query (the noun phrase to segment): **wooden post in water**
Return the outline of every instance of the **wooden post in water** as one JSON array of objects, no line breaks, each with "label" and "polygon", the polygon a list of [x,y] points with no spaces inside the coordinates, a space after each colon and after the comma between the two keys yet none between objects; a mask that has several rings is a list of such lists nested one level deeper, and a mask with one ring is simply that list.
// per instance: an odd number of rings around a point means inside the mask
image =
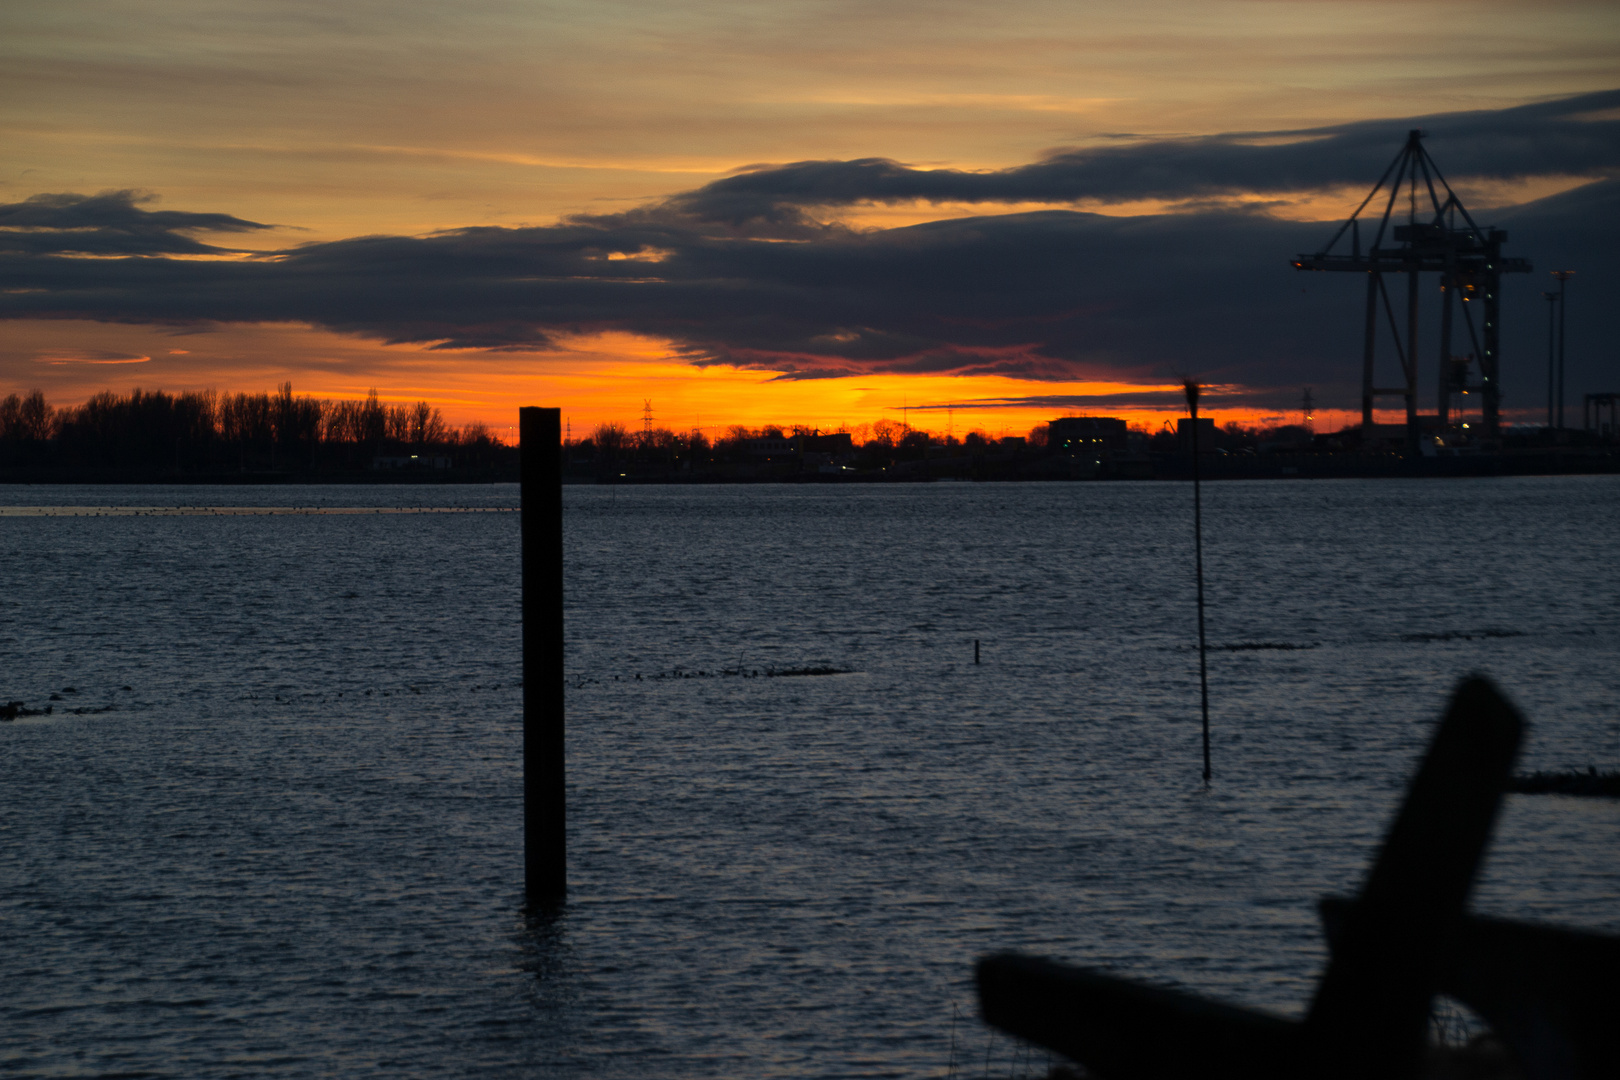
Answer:
[{"label": "wooden post in water", "polygon": [[529,914],[560,905],[566,896],[566,794],[563,641],[563,561],[560,441],[560,408],[520,408],[520,476],[521,494],[525,885]]},{"label": "wooden post in water", "polygon": [[974,662],[976,665],[980,663],[980,643],[978,639],[975,639],[974,644]]},{"label": "wooden post in water", "polygon": [[1201,695],[1203,767],[1202,777],[1207,785],[1211,779],[1209,728],[1209,706],[1207,672],[1207,652],[1205,626],[1205,605],[1202,560],[1201,525],[1201,484],[1198,416],[1199,384],[1188,378],[1183,386],[1189,409],[1192,427],[1193,471],[1195,502],[1195,563]]}]

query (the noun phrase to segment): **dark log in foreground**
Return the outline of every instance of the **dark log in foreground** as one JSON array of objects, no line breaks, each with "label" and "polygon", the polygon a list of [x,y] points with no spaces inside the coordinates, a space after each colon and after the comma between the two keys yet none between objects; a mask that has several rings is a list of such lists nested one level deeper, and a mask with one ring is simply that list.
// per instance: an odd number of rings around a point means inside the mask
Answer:
[{"label": "dark log in foreground", "polygon": [[1287,1077],[1304,1076],[1300,1025],[1294,1021],[1168,989],[1149,986],[1091,970],[1013,954],[985,957],[978,966],[977,978],[984,1019],[999,1028],[1083,1063],[1088,1071],[1111,1080],[1150,1080],[1161,1077]]},{"label": "dark log in foreground", "polygon": [[[1476,1011],[1516,1056],[1530,1076],[1595,1077],[1620,1075],[1620,937],[1522,921],[1469,915],[1441,948],[1436,989]],[[1348,897],[1323,897],[1318,905],[1330,947],[1337,951],[1344,921],[1356,903]]]},{"label": "dark log in foreground", "polygon": [[1423,1067],[1430,1007],[1440,985],[1444,945],[1460,931],[1467,896],[1491,831],[1524,726],[1517,712],[1484,678],[1461,683],[1384,841],[1361,896],[1345,911],[1336,949],[1303,1023],[1077,968],[1008,955],[988,957],[978,967],[980,1000],[988,1022],[1072,1058],[1092,1071],[1115,1080],[1211,1074],[1262,1078],[1308,1076],[1315,1078],[1417,1077]]},{"label": "dark log in foreground", "polygon": [[1441,941],[1459,925],[1500,804],[1523,731],[1523,721],[1510,704],[1483,678],[1465,680],[1456,692],[1381,849],[1360,897],[1346,916],[1341,945],[1326,970],[1304,1025],[1320,1052],[1364,1075],[1414,1075],[1421,1067],[1432,999],[1436,991]]}]

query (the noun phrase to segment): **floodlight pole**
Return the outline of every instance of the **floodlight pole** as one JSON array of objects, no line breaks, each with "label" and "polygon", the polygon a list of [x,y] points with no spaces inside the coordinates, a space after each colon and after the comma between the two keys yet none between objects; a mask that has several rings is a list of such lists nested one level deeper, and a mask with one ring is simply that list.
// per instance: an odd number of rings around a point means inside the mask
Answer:
[{"label": "floodlight pole", "polygon": [[1552,276],[1559,281],[1558,304],[1558,354],[1557,377],[1557,426],[1561,431],[1565,425],[1564,407],[1565,403],[1565,342],[1566,287],[1568,279],[1574,275],[1574,271],[1564,270],[1552,271]]},{"label": "floodlight pole", "polygon": [[1556,360],[1555,339],[1556,315],[1555,309],[1560,297],[1555,291],[1541,293],[1548,303],[1547,366],[1547,429],[1552,430],[1555,425]]}]

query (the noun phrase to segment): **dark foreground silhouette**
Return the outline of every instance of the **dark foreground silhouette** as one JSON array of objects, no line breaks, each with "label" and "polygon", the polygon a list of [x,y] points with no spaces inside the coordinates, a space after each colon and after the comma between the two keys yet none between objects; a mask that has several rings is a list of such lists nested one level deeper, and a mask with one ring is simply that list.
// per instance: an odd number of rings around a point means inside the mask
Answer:
[{"label": "dark foreground silhouette", "polygon": [[985,1020],[1001,1029],[1062,1054],[1108,1080],[1149,1080],[1200,1075],[1255,1078],[1406,1078],[1424,1074],[1432,1000],[1447,993],[1478,1011],[1511,1053],[1512,1060],[1491,1062],[1486,1074],[1579,1080],[1620,1074],[1620,986],[1612,977],[1620,962],[1620,937],[1467,915],[1466,901],[1510,775],[1524,725],[1520,716],[1486,679],[1472,677],[1459,686],[1358,897],[1324,901],[1322,911],[1333,954],[1306,1017],[1297,1021],[1042,959],[1009,954],[986,957],[977,966],[978,989]]}]

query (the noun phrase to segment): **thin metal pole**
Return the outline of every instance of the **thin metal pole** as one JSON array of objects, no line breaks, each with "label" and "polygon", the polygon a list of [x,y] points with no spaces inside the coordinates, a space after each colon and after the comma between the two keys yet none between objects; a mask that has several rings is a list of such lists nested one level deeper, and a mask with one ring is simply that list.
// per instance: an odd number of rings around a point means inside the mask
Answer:
[{"label": "thin metal pole", "polygon": [[560,408],[520,408],[520,480],[521,484],[525,886],[530,915],[560,906],[566,895],[566,797],[563,641],[563,553],[560,457]]},{"label": "thin metal pole", "polygon": [[[1419,340],[1420,274],[1416,269],[1408,272],[1407,346],[1405,352],[1406,362],[1406,434],[1409,453],[1416,454],[1420,437],[1417,404]],[[1413,230],[1409,247],[1417,247],[1415,209],[1419,163],[1421,159],[1420,143],[1408,136],[1413,150],[1408,169],[1409,203],[1409,229]]]},{"label": "thin metal pole", "polygon": [[1555,423],[1556,356],[1555,351],[1555,306],[1558,301],[1558,294],[1544,291],[1543,296],[1548,301],[1547,380],[1547,428],[1552,429]]},{"label": "thin metal pole", "polygon": [[[1442,311],[1439,365],[1437,419],[1442,430],[1450,423],[1450,410],[1453,382],[1452,378],[1454,370],[1451,357],[1451,347],[1455,284],[1450,266],[1452,256],[1448,248],[1447,269],[1442,275]],[[1460,403],[1458,423],[1465,407]]]},{"label": "thin metal pole", "polygon": [[1363,441],[1370,440],[1374,414],[1374,365],[1375,359],[1377,302],[1380,295],[1381,285],[1379,272],[1375,270],[1368,272],[1367,284],[1368,288],[1365,314],[1362,393]]},{"label": "thin metal pole", "polygon": [[1202,777],[1206,784],[1211,780],[1210,740],[1209,733],[1209,700],[1207,674],[1207,649],[1205,623],[1205,606],[1201,535],[1201,475],[1198,412],[1199,385],[1188,379],[1184,387],[1191,417],[1195,506],[1195,564],[1200,671],[1203,767]]},{"label": "thin metal pole", "polygon": [[1557,420],[1559,430],[1565,427],[1565,376],[1566,346],[1565,327],[1567,306],[1566,291],[1567,279],[1572,276],[1570,271],[1561,271],[1556,274],[1559,280],[1558,351]]},{"label": "thin metal pole", "polygon": [[1407,346],[1405,351],[1406,369],[1406,388],[1405,392],[1407,436],[1408,451],[1417,454],[1420,435],[1417,406],[1417,393],[1418,343],[1420,299],[1420,274],[1413,270],[1408,276]]}]

